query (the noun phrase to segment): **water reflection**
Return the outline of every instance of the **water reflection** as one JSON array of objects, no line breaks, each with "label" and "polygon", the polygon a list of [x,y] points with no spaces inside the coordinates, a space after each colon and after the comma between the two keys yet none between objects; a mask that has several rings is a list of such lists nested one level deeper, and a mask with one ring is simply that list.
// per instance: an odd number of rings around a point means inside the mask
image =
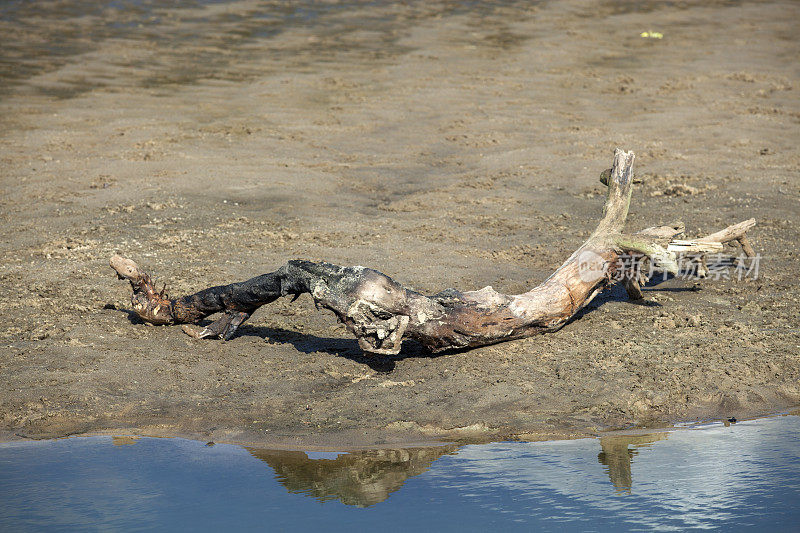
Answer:
[{"label": "water reflection", "polygon": [[256,449],[224,444],[211,445],[182,439],[88,437],[49,441],[0,443],[0,531],[89,529],[112,530],[136,529],[261,530],[265,524],[276,530],[321,529],[328,531],[368,530],[377,528],[474,531],[588,530],[592,529],[678,531],[694,528],[779,530],[800,520],[800,416],[787,416],[688,430],[565,441],[387,449],[342,453],[321,453]]},{"label": "water reflection", "polygon": [[[247,448],[248,452],[271,467],[277,479],[290,493],[303,494],[321,501],[338,500],[343,504],[366,507],[385,501],[391,494],[399,490],[409,478],[419,475],[428,470],[434,462],[443,456],[457,454],[459,447],[455,445],[371,450],[343,453],[309,454],[299,451]],[[632,463],[640,448],[649,447],[654,443],[668,438],[668,432],[647,434],[606,436],[598,439],[601,450],[597,455],[598,462],[606,467],[609,480],[617,493],[631,494],[633,482]]]},{"label": "water reflection", "polygon": [[366,507],[386,500],[390,494],[400,489],[408,478],[419,475],[429,469],[432,463],[444,455],[456,452],[457,446],[443,446],[361,451],[344,454],[334,454],[334,458],[310,458],[305,452],[247,448],[251,455],[265,462],[274,470],[278,480],[291,493],[305,494],[323,501],[337,499],[345,504]]},{"label": "water reflection", "polygon": [[112,442],[114,446],[124,446],[133,445],[139,442],[140,437],[130,436],[112,436]]},{"label": "water reflection", "polygon": [[631,465],[633,457],[637,455],[640,447],[650,446],[655,442],[668,438],[667,432],[642,435],[623,435],[602,437],[599,439],[602,450],[598,455],[598,461],[607,467],[610,480],[618,493],[631,493],[632,481]]}]

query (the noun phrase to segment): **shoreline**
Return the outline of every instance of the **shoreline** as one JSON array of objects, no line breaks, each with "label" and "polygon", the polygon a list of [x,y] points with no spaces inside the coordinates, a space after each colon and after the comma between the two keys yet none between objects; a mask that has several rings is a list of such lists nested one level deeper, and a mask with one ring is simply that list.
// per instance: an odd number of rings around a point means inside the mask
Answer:
[{"label": "shoreline", "polygon": [[63,434],[45,433],[35,436],[0,430],[0,442],[61,440],[65,438],[105,436],[139,438],[178,438],[213,444],[225,444],[262,449],[294,451],[336,451],[345,452],[384,449],[458,445],[487,444],[498,442],[541,442],[621,436],[633,436],[700,428],[710,426],[785,416],[800,416],[800,404],[783,409],[751,413],[732,422],[725,418],[699,418],[692,420],[656,423],[646,427],[632,427],[621,429],[605,429],[593,432],[563,431],[508,433],[495,428],[473,427],[444,429],[422,428],[410,435],[386,430],[355,430],[343,432],[323,432],[313,435],[300,433],[276,435],[259,434],[239,429],[206,433],[151,427],[138,428],[124,427],[109,429],[97,429],[80,432]]}]

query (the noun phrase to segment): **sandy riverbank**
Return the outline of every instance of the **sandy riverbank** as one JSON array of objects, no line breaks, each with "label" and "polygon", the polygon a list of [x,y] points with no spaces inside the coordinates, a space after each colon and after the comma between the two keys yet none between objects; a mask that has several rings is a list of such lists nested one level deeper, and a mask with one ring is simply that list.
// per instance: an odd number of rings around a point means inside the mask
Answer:
[{"label": "sandy riverbank", "polygon": [[[469,9],[445,2],[380,5],[326,3],[298,14],[269,3],[244,1],[187,8],[67,9],[68,3],[37,3],[36,13],[6,7],[0,31],[12,45],[0,50],[0,190],[0,426],[8,435],[49,436],[117,428],[234,441],[313,444],[334,440],[360,444],[454,438],[482,440],[515,434],[530,438],[592,433],[603,429],[772,412],[800,402],[799,232],[800,196],[799,4],[791,2],[565,2],[481,4]],[[602,192],[596,176],[609,165],[614,147],[635,150],[641,183],[634,192],[630,229],[680,220],[699,235],[754,216],[753,244],[762,256],[758,280],[692,282],[672,279],[646,292],[652,305],[631,305],[619,290],[593,302],[588,313],[554,334],[434,358],[412,347],[393,358],[369,358],[332,316],[316,312],[308,299],[280,301],[258,312],[231,342],[191,340],[177,328],[149,327],[130,319],[127,284],[116,280],[107,263],[114,252],[130,256],[167,283],[172,295],[252,277],[296,257],[370,266],[424,292],[492,286],[505,293],[519,292],[541,281],[589,235],[601,211]],[[649,30],[663,33],[662,40],[639,36]]]}]

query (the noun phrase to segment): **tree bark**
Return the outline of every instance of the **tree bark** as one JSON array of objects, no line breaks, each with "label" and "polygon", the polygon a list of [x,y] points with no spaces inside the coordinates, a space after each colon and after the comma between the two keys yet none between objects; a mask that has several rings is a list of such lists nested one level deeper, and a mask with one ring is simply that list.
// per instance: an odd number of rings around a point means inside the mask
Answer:
[{"label": "tree bark", "polygon": [[[332,310],[355,336],[364,351],[379,354],[398,354],[404,337],[414,339],[433,352],[474,347],[558,330],[603,289],[623,280],[630,298],[641,298],[641,273],[630,264],[647,259],[658,268],[677,275],[681,255],[702,258],[705,253],[721,251],[725,242],[737,241],[749,257],[754,254],[745,232],[756,224],[752,219],[695,240],[674,240],[683,233],[683,224],[648,228],[634,234],[623,233],[632,191],[634,153],[616,150],[612,169],[604,173],[600,180],[609,187],[603,217],[589,239],[540,285],[523,294],[505,296],[489,286],[476,291],[462,292],[451,288],[429,297],[406,288],[391,278],[375,270],[359,266],[343,267],[327,263],[293,260],[277,270],[243,282],[209,288],[192,295],[171,299],[156,290],[154,281],[131,260],[115,255],[109,262],[120,278],[129,280],[133,288],[132,304],[136,313],[145,321],[154,324],[186,324],[183,329],[195,338],[214,337],[230,339],[242,323],[258,308],[283,296],[310,293],[318,307]],[[221,312],[223,316],[208,326],[193,326],[206,317]]]}]

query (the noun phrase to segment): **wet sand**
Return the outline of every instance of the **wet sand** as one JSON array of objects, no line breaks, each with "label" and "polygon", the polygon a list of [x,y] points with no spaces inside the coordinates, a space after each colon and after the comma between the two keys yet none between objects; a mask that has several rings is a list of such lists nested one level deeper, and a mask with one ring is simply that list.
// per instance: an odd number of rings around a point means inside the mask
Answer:
[{"label": "wet sand", "polygon": [[[443,439],[482,440],[592,434],[602,430],[773,412],[800,403],[799,231],[800,195],[799,5],[793,2],[496,2],[465,6],[455,2],[281,4],[273,2],[177,3],[168,8],[144,1],[101,8],[90,2],[9,3],[0,9],[0,218],[0,426],[4,436],[46,437],[125,428],[126,432],[279,445],[375,444]],[[649,305],[632,305],[618,289],[595,300],[584,314],[557,333],[434,358],[409,344],[398,357],[367,357],[333,316],[316,311],[308,297],[262,307],[230,342],[192,340],[175,327],[147,327],[129,314],[129,288],[106,266],[113,253],[126,254],[166,283],[172,296],[273,271],[292,257],[369,266],[423,292],[484,287],[514,294],[539,283],[590,235],[604,201],[597,175],[609,165],[614,147],[634,150],[641,183],[633,192],[629,229],[683,220],[690,234],[703,234],[754,216],[753,244],[762,257],[757,280],[670,280],[645,290]],[[662,39],[640,37],[643,31],[661,32]]]}]

